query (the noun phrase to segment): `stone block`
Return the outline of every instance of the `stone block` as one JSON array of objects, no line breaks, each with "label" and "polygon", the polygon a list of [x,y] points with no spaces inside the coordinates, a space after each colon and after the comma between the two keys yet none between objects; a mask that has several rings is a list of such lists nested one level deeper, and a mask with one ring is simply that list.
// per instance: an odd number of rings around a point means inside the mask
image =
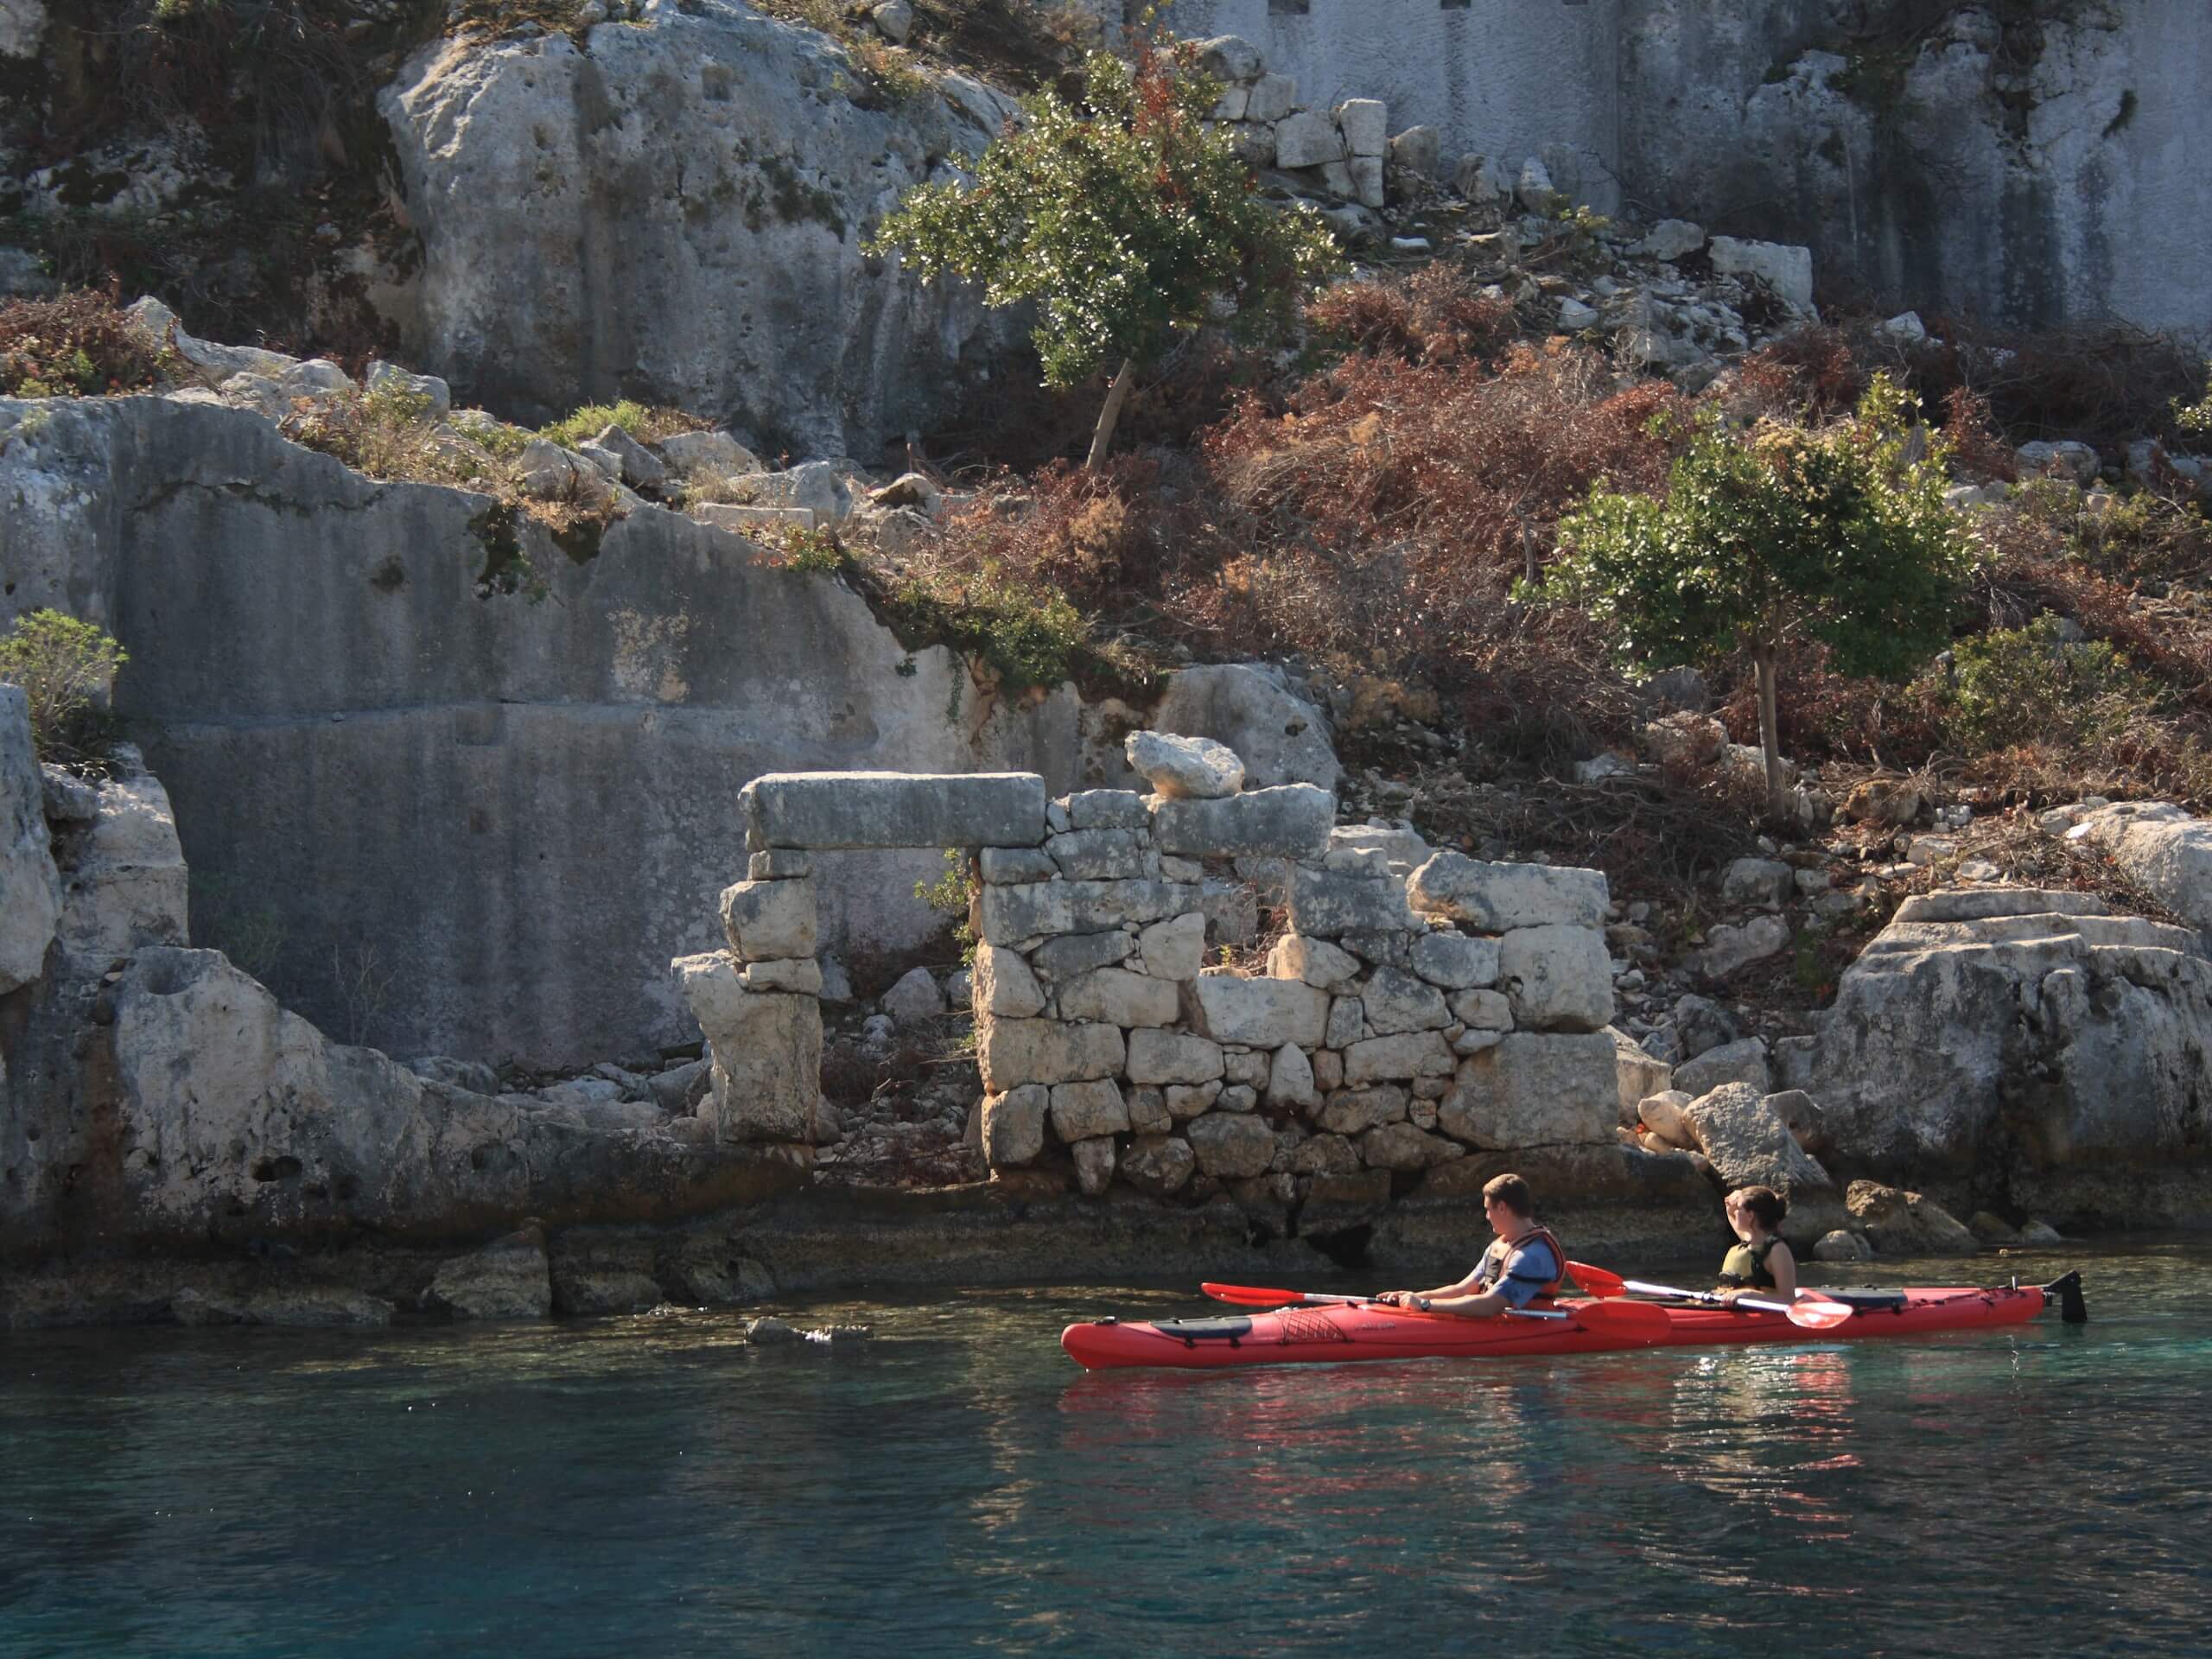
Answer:
[{"label": "stone block", "polygon": [[1164,800],[1215,799],[1233,797],[1242,786],[1244,772],[1243,762],[1230,748],[1211,739],[1140,729],[1128,734],[1123,748],[1128,766],[1147,780]]},{"label": "stone block", "polygon": [[1206,928],[1203,913],[1194,911],[1166,921],[1154,923],[1141,929],[1137,937],[1137,954],[1142,971],[1158,980],[1178,981],[1196,978],[1203,964]]},{"label": "stone block", "polygon": [[1342,1086],[1343,1079],[1342,1055],[1339,1051],[1325,1049],[1313,1053],[1311,1059],[1317,1090],[1325,1095]]},{"label": "stone block", "polygon": [[749,854],[747,876],[751,880],[788,880],[807,877],[812,874],[811,855],[801,849],[778,848]]},{"label": "stone block", "polygon": [[1051,855],[1040,849],[1013,849],[985,848],[981,850],[979,860],[981,880],[988,885],[1014,885],[1052,880],[1060,874],[1059,866]]},{"label": "stone block", "polygon": [[1232,856],[1280,856],[1317,861],[1325,855],[1335,810],[1335,796],[1310,784],[1297,784],[1249,791],[1217,800],[1163,800],[1154,815],[1154,833],[1161,851],[1193,857]]},{"label": "stone block", "polygon": [[1329,989],[1357,976],[1360,969],[1359,960],[1329,941],[1308,938],[1295,933],[1282,935],[1270,950],[1267,966],[1271,977],[1297,980],[1322,989]]},{"label": "stone block", "polygon": [[740,794],[750,848],[791,847],[813,849],[1035,847],[1044,840],[1046,796],[1043,778],[1030,772],[949,774],[853,772],[766,774],[751,781]]},{"label": "stone block", "polygon": [[1618,1114],[1618,1090],[1613,1039],[1604,1031],[1577,1035],[1512,1033],[1492,1048],[1459,1062],[1454,1087],[1440,1106],[1439,1125],[1445,1134],[1473,1147],[1508,1150],[1530,1147],[1610,1143],[1614,1140]]},{"label": "stone block", "polygon": [[1327,1133],[1348,1136],[1361,1135],[1376,1126],[1406,1120],[1410,1099],[1407,1089],[1393,1084],[1332,1090],[1325,1097],[1313,1118],[1318,1128]]},{"label": "stone block", "polygon": [[1300,111],[1286,116],[1275,124],[1275,165],[1287,169],[1340,162],[1345,155],[1342,134],[1331,117],[1318,111]]},{"label": "stone block", "polygon": [[1319,1098],[1311,1064],[1303,1050],[1294,1045],[1286,1045],[1276,1051],[1271,1062],[1265,1095],[1269,1107],[1282,1109],[1305,1109],[1317,1104]]},{"label": "stone block", "polygon": [[1125,1103],[1131,1129],[1139,1135],[1162,1134],[1170,1131],[1175,1120],[1166,1106],[1163,1090],[1152,1087],[1133,1087],[1125,1091]]},{"label": "stone block", "polygon": [[1157,858],[1137,831],[1123,829],[1098,829],[1071,831],[1049,837],[1045,849],[1062,874],[1072,880],[1128,880],[1157,874]]},{"label": "stone block", "polygon": [[1110,1135],[1077,1141],[1071,1148],[1079,1192],[1087,1196],[1097,1196],[1104,1192],[1111,1183],[1116,1162],[1116,1141]]},{"label": "stone block", "polygon": [[1230,747],[1244,765],[1244,786],[1249,791],[1300,782],[1333,790],[1342,772],[1329,740],[1326,719],[1317,708],[1291,690],[1282,671],[1265,664],[1194,664],[1175,671],[1153,717],[1157,730],[1210,738]]},{"label": "stone block", "polygon": [[671,964],[687,1004],[699,1022],[712,1052],[709,1092],[700,1110],[720,1141],[811,1141],[819,1104],[822,1031],[819,1001],[811,995],[752,993],[742,988],[737,962],[727,953],[716,952],[678,959]]},{"label": "stone block", "polygon": [[1438,854],[1410,877],[1407,890],[1413,907],[1427,914],[1443,916],[1489,933],[1551,925],[1602,929],[1607,918],[1609,894],[1605,876],[1600,871],[1530,864],[1481,861],[1449,851]]},{"label": "stone block", "polygon": [[1051,1115],[1053,1130],[1064,1142],[1072,1144],[1094,1137],[1128,1132],[1131,1127],[1130,1114],[1117,1084],[1109,1078],[1054,1085],[1051,1090]]},{"label": "stone block", "polygon": [[1164,1101],[1171,1118],[1179,1122],[1197,1117],[1210,1109],[1223,1091],[1224,1084],[1219,1080],[1199,1084],[1169,1084],[1163,1090]]},{"label": "stone block", "polygon": [[1224,1084],[1215,1101],[1216,1109],[1222,1111],[1238,1113],[1250,1112],[1255,1109],[1258,1100],[1258,1090],[1248,1084]]},{"label": "stone block", "polygon": [[1033,1162],[1043,1152],[1049,1094],[1041,1085],[1027,1084],[983,1098],[982,1128],[985,1160],[994,1168],[1021,1166]]},{"label": "stone block", "polygon": [[1748,856],[1735,859],[1727,865],[1721,877],[1721,893],[1724,903],[1738,906],[1779,906],[1787,902],[1796,889],[1796,873],[1792,867],[1777,860]]},{"label": "stone block", "polygon": [[1456,1062],[1449,1046],[1439,1033],[1429,1031],[1370,1038],[1347,1046],[1344,1050],[1344,1081],[1348,1086],[1376,1081],[1452,1075]]},{"label": "stone block", "polygon": [[1354,933],[1427,931],[1408,906],[1408,888],[1394,880],[1373,880],[1309,869],[1301,864],[1291,867],[1289,912],[1294,931],[1303,936],[1338,939]]},{"label": "stone block", "polygon": [[1402,1173],[1422,1171],[1465,1155],[1465,1148],[1440,1136],[1427,1133],[1408,1122],[1377,1127],[1360,1137],[1359,1148],[1363,1161],[1371,1168]]},{"label": "stone block", "polygon": [[1117,927],[1111,930],[1052,938],[1038,948],[1030,958],[1031,963],[1045,978],[1065,981],[1099,967],[1121,963],[1135,950],[1137,942]]},{"label": "stone block", "polygon": [[1428,982],[1452,992],[1493,985],[1498,977],[1498,944],[1496,939],[1469,937],[1453,932],[1440,931],[1416,936],[1410,943],[1409,961],[1412,971]]},{"label": "stone block", "polygon": [[1673,1067],[1652,1056],[1626,1033],[1614,1027],[1607,1027],[1615,1042],[1618,1100],[1624,1125],[1632,1126],[1637,1121],[1637,1108],[1641,1100],[1671,1088]]},{"label": "stone block", "polygon": [[976,1015],[1027,1020],[1041,1013],[1045,1005],[1045,996],[1029,967],[1017,953],[982,942],[977,945],[971,983],[971,1000]]},{"label": "stone block", "polygon": [[1240,36],[1223,35],[1198,41],[1195,46],[1199,69],[1209,79],[1230,84],[1249,82],[1260,75],[1263,60],[1260,49]]},{"label": "stone block", "polygon": [[1169,1196],[1186,1186],[1196,1169],[1196,1160],[1191,1145],[1179,1136],[1163,1135],[1140,1135],[1134,1140],[1120,1161],[1122,1178],[1139,1190],[1160,1198]]},{"label": "stone block", "polygon": [[1789,308],[1802,314],[1814,314],[1814,275],[1811,252],[1808,247],[1719,236],[1711,238],[1708,251],[1716,274],[1752,277],[1763,282]]},{"label": "stone block", "polygon": [[1270,1049],[1291,1043],[1313,1047],[1322,1044],[1330,1001],[1326,993],[1298,981],[1208,974],[1192,981],[1185,988],[1190,1007],[1190,1023],[1198,1032],[1218,1041],[1241,1043]]},{"label": "stone block", "polygon": [[745,962],[811,957],[817,949],[815,885],[810,877],[789,880],[744,881],[725,889],[721,896],[721,918],[733,950]]},{"label": "stone block", "polygon": [[1279,121],[1291,113],[1296,104],[1297,83],[1294,78],[1278,73],[1269,73],[1262,75],[1250,86],[1244,118],[1249,122],[1272,124]]},{"label": "stone block", "polygon": [[1507,995],[1516,1027],[1525,1030],[1602,1031],[1611,1020],[1614,1007],[1611,966],[1602,933],[1588,927],[1554,925],[1517,929],[1506,934],[1500,944],[1499,982]]},{"label": "stone block", "polygon": [[1379,156],[1354,156],[1345,163],[1350,182],[1349,194],[1364,207],[1379,210],[1386,200],[1384,159]]},{"label": "stone block", "polygon": [[1180,999],[1177,984],[1113,966],[1097,969],[1063,984],[1058,993],[1058,1013],[1063,1020],[1095,1020],[1124,1027],[1173,1026],[1180,1016]]},{"label": "stone block", "polygon": [[1323,1040],[1328,1048],[1340,1051],[1362,1039],[1368,1034],[1364,1016],[1363,1001],[1356,995],[1338,995],[1332,1001]]},{"label": "stone block", "polygon": [[1224,1055],[1219,1045],[1204,1037],[1148,1028],[1132,1031],[1127,1043],[1127,1077],[1135,1084],[1190,1084],[1217,1080],[1224,1074]]},{"label": "stone block", "polygon": [[978,1059],[984,1088],[998,1092],[1027,1083],[1048,1084],[1113,1077],[1122,1071],[1127,1050],[1120,1028],[1103,1024],[1064,1024],[1057,1020],[988,1018],[977,1022]]},{"label": "stone block", "polygon": [[1357,1149],[1347,1137],[1332,1132],[1325,1132],[1311,1136],[1294,1147],[1290,1161],[1291,1173],[1306,1175],[1343,1175],[1356,1173],[1360,1168]]},{"label": "stone block", "polygon": [[1214,941],[1239,947],[1252,943],[1257,937],[1257,896],[1252,886],[1238,881],[1209,877],[1201,887],[1199,906]]},{"label": "stone block", "polygon": [[1452,1021],[1444,995],[1427,982],[1389,967],[1376,968],[1362,991],[1363,1015],[1368,1030],[1378,1036],[1442,1029]]},{"label": "stone block", "polygon": [[740,982],[748,992],[783,992],[818,996],[823,982],[818,960],[810,957],[747,963],[740,972]]},{"label": "stone block", "polygon": [[1154,880],[1069,881],[984,887],[981,891],[982,936],[993,944],[1009,944],[1030,938],[1117,929],[1123,922],[1147,923],[1200,908],[1200,893],[1188,886]]},{"label": "stone block", "polygon": [[1074,792],[1065,799],[1071,830],[1114,828],[1143,830],[1150,827],[1151,813],[1144,797],[1133,790],[1100,789]]},{"label": "stone block", "polygon": [[1191,1121],[1185,1131],[1200,1172],[1221,1179],[1266,1174],[1273,1160],[1275,1148],[1274,1131],[1262,1121],[1250,1116],[1211,1113]]}]

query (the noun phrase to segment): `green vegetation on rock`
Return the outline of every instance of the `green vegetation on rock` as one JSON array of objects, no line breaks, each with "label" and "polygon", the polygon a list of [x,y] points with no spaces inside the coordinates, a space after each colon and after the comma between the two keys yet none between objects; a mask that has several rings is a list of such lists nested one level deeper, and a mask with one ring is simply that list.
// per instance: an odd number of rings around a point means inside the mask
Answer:
[{"label": "green vegetation on rock", "polygon": [[111,719],[98,701],[129,657],[114,638],[98,626],[49,608],[23,614],[0,639],[0,680],[22,686],[26,695],[34,747],[40,760],[66,765],[96,765],[111,737]]}]

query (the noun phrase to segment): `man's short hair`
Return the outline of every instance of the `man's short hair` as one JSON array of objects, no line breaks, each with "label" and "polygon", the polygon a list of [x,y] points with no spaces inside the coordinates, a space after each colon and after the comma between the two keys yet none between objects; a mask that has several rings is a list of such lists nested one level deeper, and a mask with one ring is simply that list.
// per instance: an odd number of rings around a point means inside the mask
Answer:
[{"label": "man's short hair", "polygon": [[1494,1200],[1502,1203],[1522,1217],[1533,1217],[1535,1198],[1528,1183],[1516,1173],[1504,1173],[1493,1178],[1484,1185],[1482,1192],[1485,1201]]}]

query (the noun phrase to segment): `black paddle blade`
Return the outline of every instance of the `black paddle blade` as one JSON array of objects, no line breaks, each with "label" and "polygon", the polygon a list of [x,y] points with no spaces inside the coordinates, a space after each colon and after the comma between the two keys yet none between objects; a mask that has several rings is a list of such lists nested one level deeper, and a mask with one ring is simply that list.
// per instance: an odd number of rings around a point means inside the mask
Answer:
[{"label": "black paddle blade", "polygon": [[2082,1324],[2088,1321],[2085,1299],[2082,1292],[2080,1272],[2077,1268],[2042,1287],[2047,1300],[2055,1295],[2060,1301],[2063,1323]]}]

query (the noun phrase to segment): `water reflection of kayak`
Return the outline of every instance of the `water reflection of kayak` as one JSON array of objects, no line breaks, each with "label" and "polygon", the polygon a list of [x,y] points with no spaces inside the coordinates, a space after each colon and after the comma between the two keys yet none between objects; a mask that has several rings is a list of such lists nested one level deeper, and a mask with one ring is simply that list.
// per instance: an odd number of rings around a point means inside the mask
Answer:
[{"label": "water reflection of kayak", "polygon": [[1421,1358],[1477,1358],[1587,1353],[1664,1345],[1815,1340],[1827,1343],[2021,1325],[2050,1305],[2072,1300],[2069,1317],[2080,1307],[2078,1274],[2044,1287],[1937,1287],[1822,1293],[1853,1307],[1848,1320],[1812,1337],[1779,1313],[1634,1303],[1665,1318],[1630,1320],[1605,1313],[1622,1303],[1563,1300],[1551,1306],[1567,1319],[1468,1319],[1357,1302],[1323,1306],[1292,1306],[1248,1315],[1127,1323],[1112,1319],[1071,1325],[1062,1333],[1062,1345],[1085,1369],[1159,1366],[1203,1369],[1247,1365]]}]

